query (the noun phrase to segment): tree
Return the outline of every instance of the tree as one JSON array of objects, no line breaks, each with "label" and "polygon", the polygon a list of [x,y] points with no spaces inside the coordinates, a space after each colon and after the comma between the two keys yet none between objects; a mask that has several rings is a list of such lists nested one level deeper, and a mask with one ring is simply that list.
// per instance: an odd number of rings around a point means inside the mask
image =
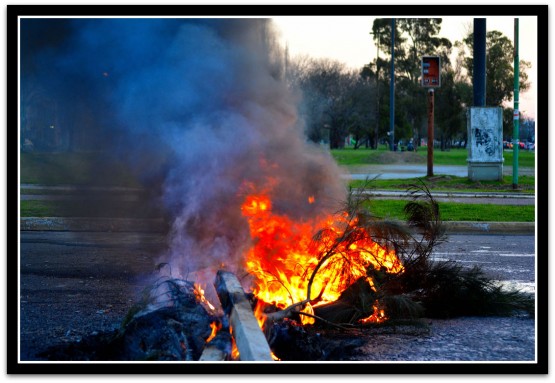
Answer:
[{"label": "tree", "polygon": [[[486,33],[486,50],[487,54],[486,61],[486,106],[502,106],[503,102],[507,102],[512,100],[514,93],[514,47],[510,39],[505,36],[500,32],[494,30]],[[458,55],[463,57],[462,62],[468,74],[469,79],[473,81],[473,36],[470,32],[461,42],[457,42],[456,45],[460,50]],[[531,67],[531,63],[520,59],[519,66],[519,84],[520,90],[525,91],[530,87],[526,70]]]},{"label": "tree", "polygon": [[360,77],[358,73],[349,71],[344,64],[337,61],[326,59],[311,59],[304,56],[290,62],[288,70],[289,82],[292,86],[300,90],[302,97],[299,113],[304,121],[307,135],[309,139],[315,142],[324,142],[329,140],[329,144],[332,149],[343,147],[345,137],[351,132],[356,136],[355,140],[363,143],[363,138],[367,136],[371,121],[375,116],[370,109],[373,102],[373,89],[366,79]]},{"label": "tree", "polygon": [[[395,81],[396,113],[395,120],[396,138],[405,139],[414,137],[418,143],[418,138],[425,129],[425,118],[427,113],[425,89],[420,86],[421,64],[421,57],[425,55],[437,55],[441,57],[442,67],[450,65],[450,54],[452,45],[449,40],[437,36],[441,28],[442,19],[420,18],[413,18],[409,19],[396,19],[395,50]],[[376,19],[372,27],[372,33],[374,40],[380,44],[391,57],[391,19]],[[389,89],[388,83],[390,78],[390,60],[376,60],[364,66],[362,70],[363,76],[379,76],[379,69],[383,68],[384,74],[381,89]],[[384,105],[386,115],[381,114],[385,111],[380,108],[380,117],[388,116],[389,107],[387,99],[389,91],[380,92],[380,105]],[[385,120],[386,126],[390,123]]]},{"label": "tree", "polygon": [[[504,115],[508,115],[507,104],[513,99],[514,93],[514,47],[511,40],[498,31],[493,30],[486,33],[486,106],[500,106],[504,108]],[[457,42],[456,45],[459,49],[459,57],[462,64],[468,75],[469,82],[472,83],[473,79],[473,36],[471,31],[461,42]],[[531,67],[531,63],[520,59],[519,66],[519,87],[521,92],[529,89],[530,85],[526,71]],[[512,118],[504,118],[504,136],[512,136],[513,123]]]},{"label": "tree", "polygon": [[463,132],[466,132],[466,122],[461,93],[455,81],[456,73],[449,65],[443,71],[441,79],[441,88],[436,90],[437,97],[435,99],[435,112],[434,121],[439,133],[438,136],[440,143],[441,150],[445,150],[450,144],[453,138],[460,135],[464,136],[466,142],[466,137]]},{"label": "tree", "polygon": [[346,100],[347,123],[349,127],[349,131],[354,141],[354,149],[357,149],[363,145],[370,146],[376,148],[378,143],[373,133],[377,120],[376,110],[372,106],[376,104],[376,92],[375,84],[368,79],[361,76],[356,72],[350,72],[351,81]]}]

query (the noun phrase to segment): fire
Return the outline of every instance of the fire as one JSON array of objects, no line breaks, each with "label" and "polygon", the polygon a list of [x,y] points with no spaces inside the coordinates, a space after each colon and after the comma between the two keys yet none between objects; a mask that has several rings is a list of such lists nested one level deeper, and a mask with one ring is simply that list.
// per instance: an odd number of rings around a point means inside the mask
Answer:
[{"label": "fire", "polygon": [[194,286],[194,293],[196,297],[199,301],[207,306],[211,311],[215,311],[215,307],[206,299],[204,290],[199,284],[195,283]]},{"label": "fire", "polygon": [[[332,215],[304,222],[295,222],[288,217],[272,210],[272,203],[267,194],[251,194],[246,197],[242,207],[242,213],[247,218],[254,244],[247,255],[246,264],[247,269],[255,278],[254,294],[259,300],[283,309],[295,303],[306,300],[311,276],[326,252],[334,245],[333,253],[320,266],[311,284],[310,300],[318,299],[314,306],[336,301],[344,290],[361,277],[366,277],[371,287],[375,291],[373,281],[366,275],[367,268],[371,266],[378,270],[383,269],[391,273],[400,273],[404,269],[394,251],[386,249],[373,241],[358,228],[356,219],[348,220],[346,215],[338,218]],[[385,320],[385,313],[375,308],[375,312],[364,321],[378,322]],[[340,242],[346,228],[351,229],[355,239],[345,243]],[[303,324],[314,323],[314,318],[301,314]],[[317,242],[312,239],[314,235],[322,226],[328,228],[322,232]],[[264,319],[261,308],[257,306],[259,324],[262,324]],[[301,311],[313,314],[311,304],[306,304]],[[314,197],[310,197],[309,201],[314,201]]]},{"label": "fire", "polygon": [[374,312],[369,316],[360,320],[361,323],[379,323],[384,321],[388,319],[387,318],[384,310],[379,308],[378,306],[378,302],[375,302],[374,307],[373,305]]},{"label": "fire", "polygon": [[222,328],[222,324],[219,322],[215,321],[210,324],[210,325],[212,332],[210,336],[206,339],[206,343],[209,343],[216,335],[218,331]]}]

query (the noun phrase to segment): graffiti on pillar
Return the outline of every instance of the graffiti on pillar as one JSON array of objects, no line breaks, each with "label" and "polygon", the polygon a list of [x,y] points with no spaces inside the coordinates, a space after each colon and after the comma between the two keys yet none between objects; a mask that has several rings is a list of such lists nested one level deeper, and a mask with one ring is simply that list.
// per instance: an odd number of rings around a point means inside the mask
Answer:
[{"label": "graffiti on pillar", "polygon": [[491,156],[495,154],[496,150],[493,139],[492,135],[488,132],[482,129],[477,128],[475,131],[475,137],[476,141],[475,141],[477,146],[482,146],[484,152]]}]

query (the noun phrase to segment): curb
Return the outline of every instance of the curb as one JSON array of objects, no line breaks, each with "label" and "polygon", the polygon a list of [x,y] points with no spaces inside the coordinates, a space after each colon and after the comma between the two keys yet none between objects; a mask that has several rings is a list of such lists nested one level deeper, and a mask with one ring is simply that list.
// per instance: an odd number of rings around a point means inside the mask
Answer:
[{"label": "curb", "polygon": [[[493,192],[432,192],[431,195],[435,198],[485,198],[492,199],[490,198],[511,199],[528,199],[535,200],[535,194],[521,193]],[[352,189],[358,193],[379,197],[411,198],[410,197],[407,192],[383,190],[370,190]]]},{"label": "curb", "polygon": [[535,234],[535,230],[536,226],[535,222],[480,222],[458,221],[451,222],[444,222],[447,234],[494,234],[498,235],[525,234]]},{"label": "curb", "polygon": [[[168,223],[161,219],[140,219],[118,218],[94,218],[76,217],[72,218],[54,217],[22,217],[20,220],[20,231],[74,231],[79,232],[83,231],[96,232],[138,232],[161,233],[167,232],[168,227]],[[507,234],[535,234],[535,222],[475,222],[463,221],[453,222],[447,221],[443,223],[445,224],[447,234],[496,234],[500,235]]]}]

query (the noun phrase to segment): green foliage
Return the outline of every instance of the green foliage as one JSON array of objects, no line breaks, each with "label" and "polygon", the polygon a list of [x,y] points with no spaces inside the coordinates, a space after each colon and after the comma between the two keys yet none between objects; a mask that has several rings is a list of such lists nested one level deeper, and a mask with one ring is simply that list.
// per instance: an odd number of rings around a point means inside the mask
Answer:
[{"label": "green foliage", "polygon": [[[486,60],[486,106],[502,106],[503,101],[511,101],[513,96],[514,88],[514,47],[511,40],[500,32],[495,30],[486,32],[486,49],[487,53]],[[461,49],[459,53],[464,67],[468,72],[470,81],[472,84],[473,74],[473,35],[471,31],[463,40],[462,43],[457,44]],[[525,91],[531,86],[526,71],[532,65],[522,59],[519,64],[519,86],[521,91]]]},{"label": "green foliage", "polygon": [[361,77],[355,72],[348,70],[345,65],[338,62],[326,59],[300,59],[290,63],[288,71],[289,84],[296,90],[302,92],[302,98],[299,104],[299,113],[305,124],[305,128],[308,138],[314,142],[329,141],[330,147],[334,148],[343,147],[344,138],[350,133],[354,134],[357,144],[368,136],[370,127],[375,118],[376,111],[367,107],[375,103],[375,89],[368,84],[368,79]]},{"label": "green foliage", "polygon": [[[531,205],[519,206],[521,205],[500,205],[500,206],[488,204],[469,204],[450,202],[439,202],[439,207],[441,210],[441,216],[443,221],[464,221],[487,222],[535,222],[535,206]],[[395,219],[402,220],[405,216],[404,208],[407,201],[399,200],[372,200],[367,207],[377,216],[386,219]]]},{"label": "green foliage", "polygon": [[[503,133],[504,137],[512,137],[513,125],[513,108],[505,106],[507,102],[512,101],[514,96],[514,47],[512,41],[500,32],[495,30],[486,32],[486,49],[487,53],[486,58],[486,106],[499,106],[503,107]],[[468,74],[468,79],[466,82],[470,84],[473,80],[473,36],[471,31],[462,41],[455,44],[460,48],[459,55],[459,59]],[[519,91],[523,92],[530,88],[529,77],[527,71],[531,67],[531,63],[520,59],[519,66]],[[466,99],[466,104],[471,105],[472,96],[468,94],[462,99]]]}]

